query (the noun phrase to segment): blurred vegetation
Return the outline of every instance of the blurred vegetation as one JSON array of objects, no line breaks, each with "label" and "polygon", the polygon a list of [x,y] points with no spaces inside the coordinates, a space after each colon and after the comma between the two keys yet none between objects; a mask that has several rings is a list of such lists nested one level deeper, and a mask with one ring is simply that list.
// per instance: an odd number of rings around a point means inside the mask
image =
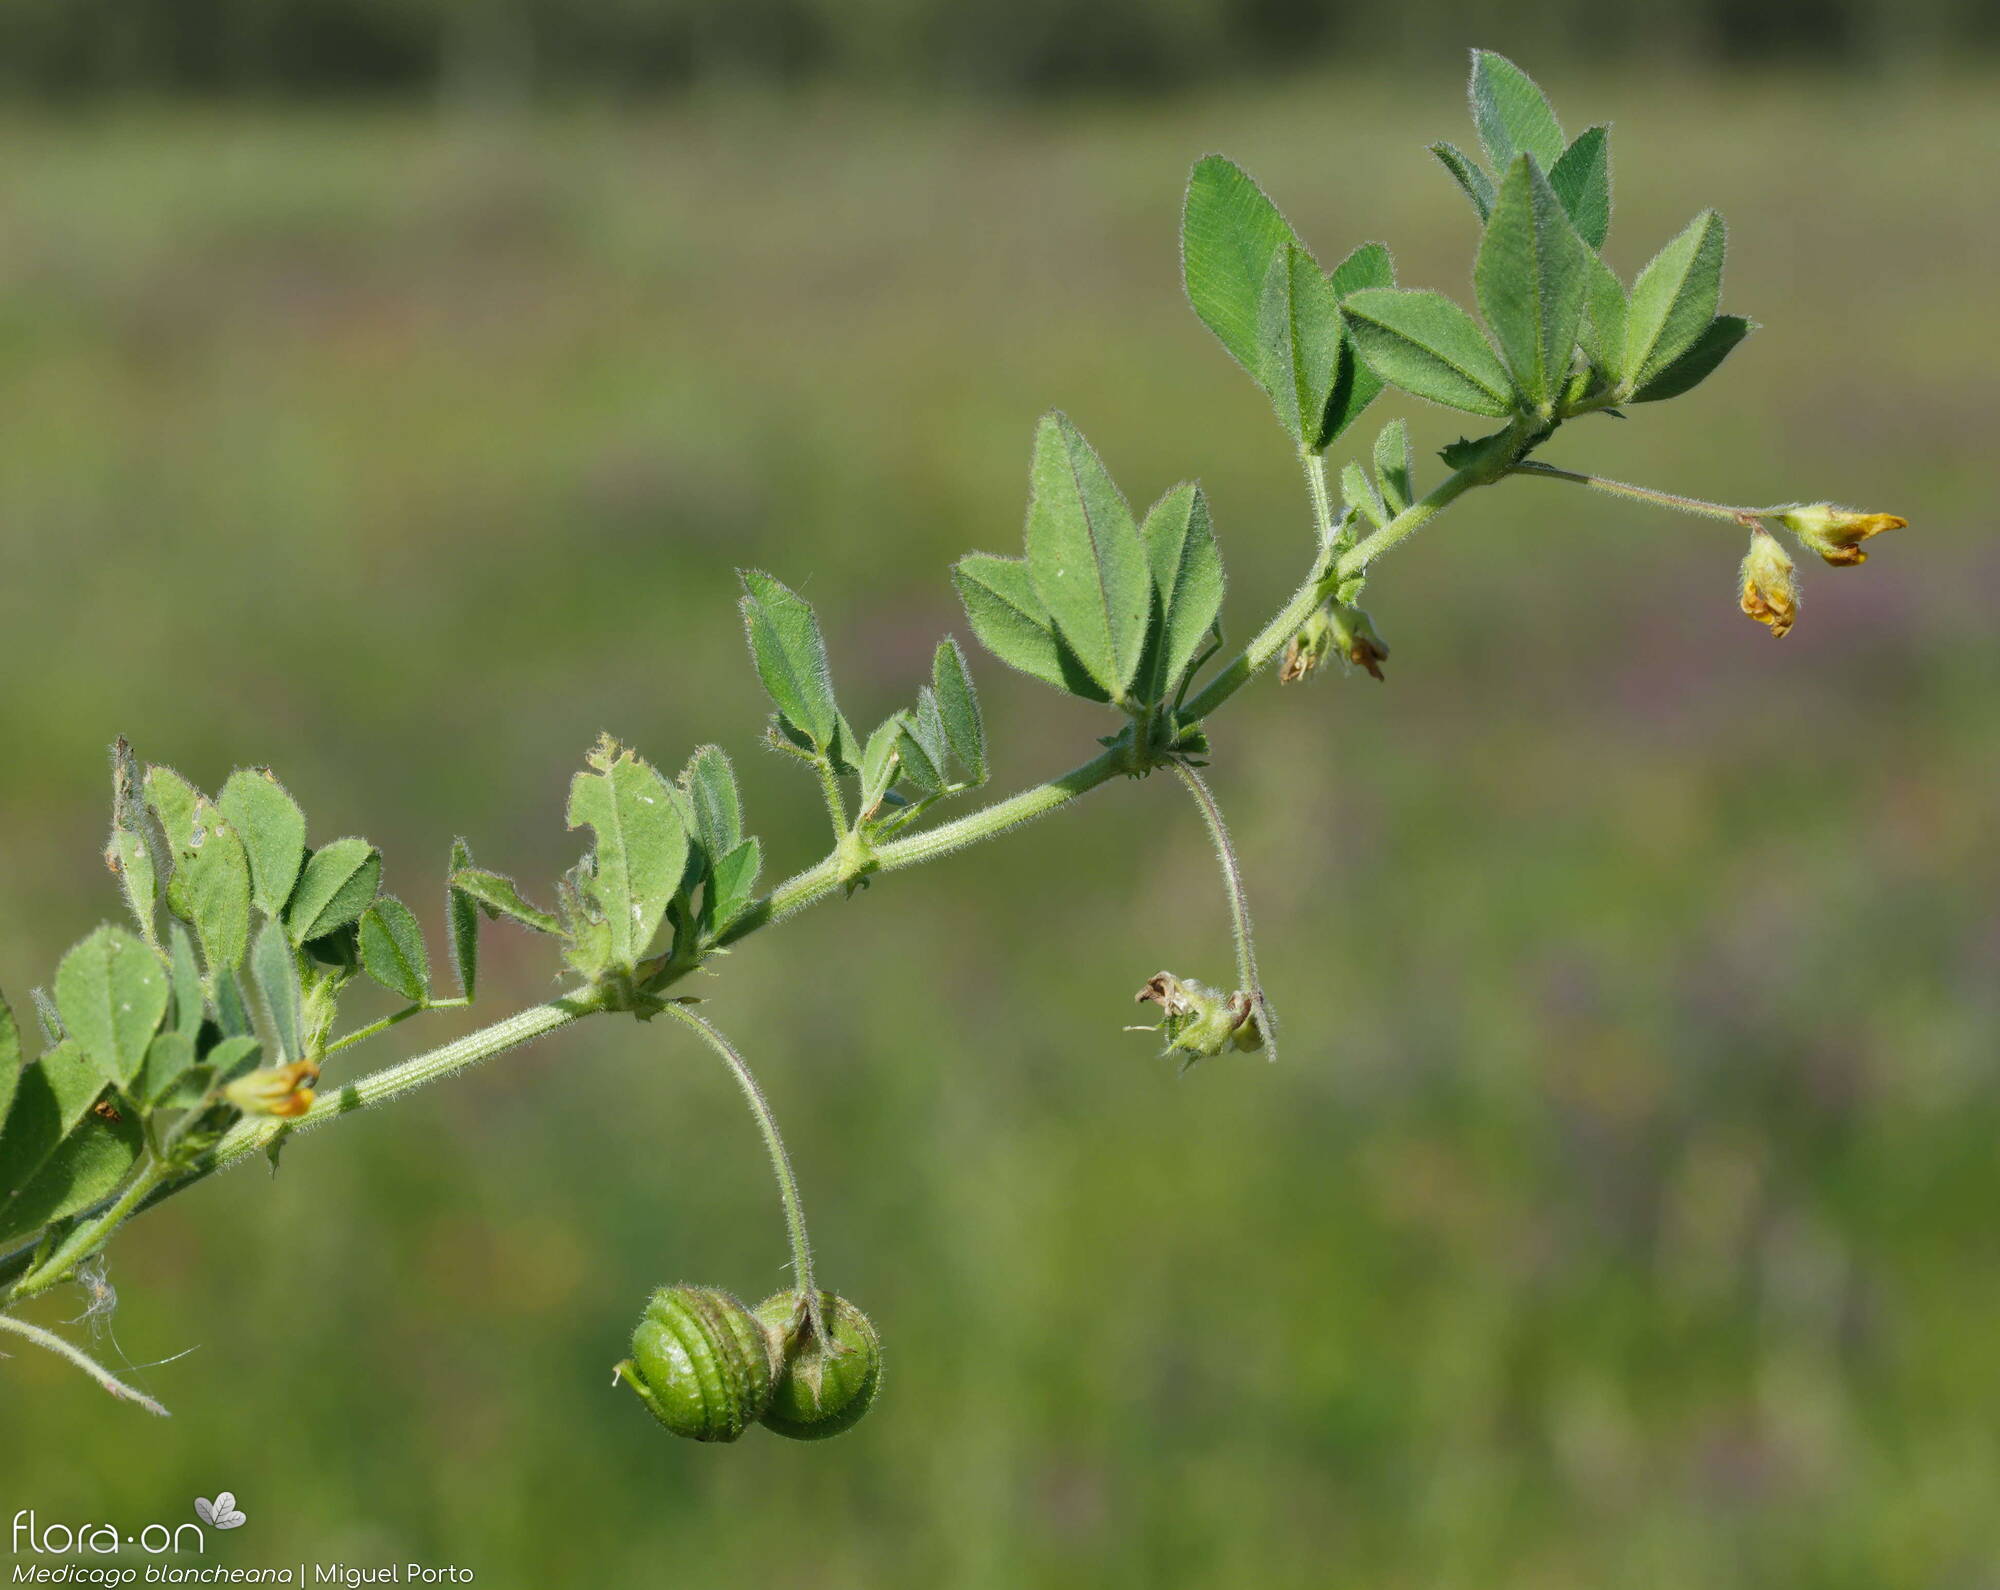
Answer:
[{"label": "blurred vegetation", "polygon": [[[1735,532],[1528,481],[1477,495],[1383,565],[1368,604],[1395,650],[1389,679],[1259,687],[1219,721],[1214,776],[1245,850],[1286,1057],[1171,1070],[1122,1025],[1150,972],[1223,975],[1224,912],[1195,816],[1170,782],[1114,788],[1001,844],[890,880],[742,946],[705,1007],[755,1059],[792,1138],[828,1279],[875,1313],[890,1355],[877,1411],[836,1446],[669,1441],[608,1380],[647,1288],[683,1276],[758,1295],[781,1281],[783,1235],[759,1147],[727,1077],[684,1035],[603,1021],[314,1139],[149,1214],[114,1247],[111,1358],[137,1372],[180,1416],[152,1424],[41,1354],[0,1362],[0,1494],[54,1519],[154,1520],[229,1485],[252,1519],[210,1562],[457,1560],[488,1583],[1366,1587],[1965,1586],[2000,1583],[2000,1297],[1994,749],[1991,278],[2000,220],[1966,163],[2000,145],[2000,101],[1980,76],[1854,113],[1828,78],[1598,80],[1545,74],[1571,125],[1618,117],[1616,263],[1628,271],[1704,203],[1731,217],[1729,305],[1766,324],[1719,378],[1668,411],[1568,428],[1551,460],[1736,501],[1823,495],[1910,515],[1862,572],[1811,569],[1800,627],[1780,644],[1734,611]],[[805,864],[824,843],[811,781],[754,748],[763,706],[738,635],[730,566],[765,564],[818,602],[854,717],[904,699],[957,614],[943,571],[960,550],[1017,546],[1032,420],[1061,404],[1140,499],[1197,472],[1213,497],[1239,632],[1267,612],[1303,566],[1309,523],[1283,436],[1178,296],[1174,221],[1187,162],[1220,147],[1256,170],[1325,258],[1382,235],[1411,283],[1462,284],[1473,222],[1422,143],[1462,133],[1456,56],[1402,94],[1359,76],[1140,106],[902,112],[851,99],[718,96],[681,111],[458,121],[402,112],[159,110],[9,119],[0,189],[0,746],[0,985],[20,994],[116,900],[98,859],[112,735],[212,786],[235,763],[272,763],[326,833],[367,832],[435,933],[449,838],[535,882],[568,863],[563,781],[604,727],[671,767],[708,738],[734,752],[774,868]],[[978,657],[1001,787],[1071,765],[1100,720]],[[546,955],[493,926],[486,1009],[548,990]],[[1429,447],[1458,434],[1454,417],[1388,403]]]},{"label": "blurred vegetation", "polygon": [[2000,43],[2000,13],[1976,0],[1661,0],[1639,7],[1584,0],[1516,0],[1502,11],[1465,0],[1400,0],[1392,7],[1341,0],[974,0],[365,0],[180,0],[147,6],[120,0],[12,0],[0,13],[0,83],[58,98],[153,93],[212,95],[439,93],[453,100],[492,101],[587,90],[640,95],[829,79],[923,95],[965,91],[1009,97],[1103,87],[1139,92],[1343,62],[1430,61],[1470,44],[1532,53],[1542,71],[1554,59],[1639,62],[1842,62],[1878,75],[1888,63],[1933,60],[1941,49],[1991,51]]}]

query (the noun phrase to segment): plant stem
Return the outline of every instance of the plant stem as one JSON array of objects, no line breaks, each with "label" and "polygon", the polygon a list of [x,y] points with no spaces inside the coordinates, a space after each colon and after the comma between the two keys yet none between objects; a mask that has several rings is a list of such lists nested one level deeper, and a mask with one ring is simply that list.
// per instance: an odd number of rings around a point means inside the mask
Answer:
[{"label": "plant stem", "polygon": [[67,1360],[88,1374],[107,1392],[116,1397],[133,1402],[148,1412],[160,1417],[169,1417],[169,1409],[118,1379],[79,1348],[53,1333],[8,1315],[0,1313],[0,1329],[14,1333]]},{"label": "plant stem", "polygon": [[814,1277],[812,1252],[795,1173],[773,1111],[747,1062],[718,1029],[683,1005],[669,1003],[665,1013],[695,1031],[726,1063],[742,1092],[762,1133],[779,1190],[790,1244],[795,1283],[806,1300],[806,1309],[816,1334],[824,1343],[826,1334]]},{"label": "plant stem", "polygon": [[836,844],[849,833],[849,822],[844,799],[837,776],[828,757],[822,755],[814,758],[814,765],[826,804]]},{"label": "plant stem", "polygon": [[1334,568],[1331,583],[1337,584],[1362,573],[1380,556],[1413,533],[1431,518],[1473,487],[1492,483],[1492,475],[1482,470],[1469,468],[1457,471],[1384,525],[1341,555]]},{"label": "plant stem", "polygon": [[[308,1130],[354,1111],[381,1103],[540,1037],[604,1008],[601,997],[582,990],[528,1009],[435,1050],[385,1068],[324,1095],[298,1120],[244,1119],[188,1167],[88,1217],[47,1265],[37,1266],[33,1290],[18,1285],[10,1297],[16,1300],[51,1287],[79,1262],[101,1248],[121,1221],[262,1150],[282,1132]],[[879,847],[878,870],[895,870],[937,858],[1010,829],[1078,798],[1126,770],[1126,752],[1111,749],[1068,773],[940,827]],[[712,947],[722,948],[769,924],[790,916],[841,890],[842,868],[837,852],[783,884],[730,927]],[[0,1287],[30,1269],[32,1244],[0,1258]]]},{"label": "plant stem", "polygon": [[1473,486],[1491,483],[1491,475],[1476,469],[1459,470],[1371,535],[1334,558],[1326,547],[1311,573],[1287,603],[1234,661],[1211,679],[1180,713],[1182,723],[1194,722],[1212,713],[1266,667],[1338,586],[1363,572],[1376,558],[1407,537]]},{"label": "plant stem", "polygon": [[347,1034],[327,1045],[322,1056],[329,1056],[373,1037],[425,1011],[468,1007],[472,1001],[462,998],[457,998],[413,1004]]},{"label": "plant stem", "polygon": [[1219,806],[1204,780],[1188,762],[1177,758],[1170,765],[1193,797],[1204,819],[1220,865],[1230,912],[1236,959],[1238,989],[1250,997],[1260,1011],[1268,1058],[1276,1060],[1275,1019],[1263,991],[1255,957],[1254,938],[1241,867]]},{"label": "plant stem", "polygon": [[[932,860],[999,834],[1053,810],[1098,787],[1127,769],[1127,753],[1115,747],[1058,777],[938,827],[880,845],[874,850],[874,872],[892,871]],[[836,853],[776,887],[768,897],[737,920],[717,939],[717,948],[734,944],[758,929],[784,919],[839,891],[843,882],[841,859]]]},{"label": "plant stem", "polygon": [[[416,1056],[325,1094],[296,1122],[264,1117],[242,1120],[184,1170],[164,1173],[148,1187],[138,1180],[116,1202],[87,1217],[45,1264],[34,1266],[32,1245],[0,1257],[0,1286],[34,1269],[8,1296],[13,1302],[48,1289],[101,1247],[121,1221],[268,1147],[279,1135],[313,1128],[458,1072],[606,1008],[605,995],[584,989],[527,1009],[428,1053]],[[1241,654],[1188,703],[1181,716],[1188,724],[1207,716],[1269,664],[1327,596],[1473,486],[1491,482],[1490,471],[1459,470],[1362,542],[1335,557],[1327,532],[1333,520],[1321,462],[1315,454],[1305,466],[1323,546],[1306,581]],[[1129,745],[1121,742],[1068,772],[944,825],[883,844],[874,850],[870,871],[892,871],[936,859],[998,835],[1069,803],[1123,773],[1139,772]],[[785,882],[720,934],[709,949],[725,948],[838,892],[849,879],[840,849]],[[1239,871],[1218,811],[1197,776],[1175,764],[1197,793],[1223,865],[1238,937],[1240,972],[1259,999]],[[838,838],[848,833],[845,804],[831,766],[823,757],[816,763]],[[425,1007],[409,1007],[335,1042],[328,1054],[394,1026]]]},{"label": "plant stem", "polygon": [[[308,1130],[458,1072],[606,1008],[602,995],[584,989],[527,1009],[427,1053],[419,1055],[323,1094],[303,1116],[289,1121],[271,1117],[245,1117],[185,1169],[165,1171],[147,1188],[144,1175],[115,1202],[88,1217],[32,1276],[15,1287],[8,1300],[16,1302],[50,1288],[102,1246],[125,1219],[262,1150],[280,1134]],[[0,1284],[29,1270],[33,1249],[23,1248],[0,1259]]]},{"label": "plant stem", "polygon": [[173,1176],[170,1166],[158,1159],[152,1159],[136,1178],[104,1212],[85,1221],[56,1246],[46,1259],[24,1276],[9,1298],[10,1303],[21,1301],[45,1291],[63,1279],[107,1241],[112,1231]]},{"label": "plant stem", "polygon": [[1582,485],[1601,492],[1701,516],[1747,525],[1773,510],[1734,506],[1620,482],[1585,473],[1567,470],[1533,460],[1513,464],[1509,473],[1566,481]]},{"label": "plant stem", "polygon": [[1332,547],[1339,534],[1339,529],[1334,516],[1323,453],[1301,448],[1300,455],[1314,516],[1319,545],[1323,552]]}]

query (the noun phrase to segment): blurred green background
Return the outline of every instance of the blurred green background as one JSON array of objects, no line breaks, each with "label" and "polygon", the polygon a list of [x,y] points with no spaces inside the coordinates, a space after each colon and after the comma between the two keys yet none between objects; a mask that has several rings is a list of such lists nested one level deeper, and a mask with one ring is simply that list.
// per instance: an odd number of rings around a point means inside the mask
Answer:
[{"label": "blurred green background", "polygon": [[[1198,474],[1212,496],[1240,635],[1272,610],[1308,557],[1308,519],[1283,434],[1179,296],[1174,229],[1186,165],[1221,148],[1254,170],[1325,260],[1381,236],[1411,283],[1464,288],[1474,222],[1423,144],[1464,141],[1463,45],[1507,48],[1543,77],[1571,129],[1616,117],[1614,263],[1629,273],[1703,204],[1732,222],[1727,303],[1766,327],[1694,397],[1564,432],[1550,460],[1729,500],[1828,497],[1910,516],[1862,572],[1811,568],[1800,626],[1779,646],[1735,611],[1736,533],[1528,480],[1474,496],[1382,566],[1367,603],[1395,652],[1389,678],[1258,686],[1218,720],[1214,778],[1245,851],[1286,1052],[1173,1072],[1125,1022],[1152,971],[1226,977],[1224,910],[1195,815],[1170,781],[1111,789],[1000,844],[891,879],[744,944],[705,1007],[756,1062],[792,1138],[828,1280],[874,1313],[891,1355],[877,1411],[838,1445],[674,1443],[607,1382],[646,1290],[685,1277],[759,1296],[783,1281],[779,1214],[755,1136],[724,1073],[683,1034],[600,1021],[315,1138],[149,1214],[114,1248],[114,1359],[177,1414],[153,1423],[41,1354],[0,1363],[0,1514],[145,1523],[231,1487],[251,1517],[206,1562],[457,1561],[489,1585],[1667,1587],[2000,1585],[2000,1198],[1991,477],[2000,102],[1981,56],[1918,48],[1875,62],[1870,8],[1759,8],[1768,40],[1683,6],[1592,62],[1552,46],[1562,8],[1515,32],[1405,20],[1370,58],[1302,47],[1274,87],[1253,77],[1280,49],[1224,7],[1214,70],[1032,72],[989,93],[942,54],[803,60],[752,48],[749,70],[666,71],[648,95],[612,74],[523,75],[519,32],[482,35],[491,94],[424,54],[405,71],[184,73],[145,36],[101,70],[46,8],[50,44],[0,112],[0,985],[18,997],[117,902],[99,860],[112,735],[214,787],[236,763],[272,764],[326,835],[366,832],[435,933],[450,837],[540,889],[576,852],[559,815],[566,776],[607,727],[672,770],[703,740],[732,751],[774,876],[817,858],[824,820],[809,778],[756,748],[764,703],[741,650],[731,566],[765,565],[816,601],[857,723],[909,698],[939,632],[967,632],[944,575],[960,551],[1017,549],[1033,418],[1063,406],[1137,499]],[[1001,790],[1071,765],[1108,724],[975,652]],[[545,997],[553,957],[493,925],[483,1008]],[[1407,414],[1426,457],[1461,421],[1392,397],[1369,418]],[[408,17],[396,8],[322,4],[269,14]],[[1938,36],[1971,43],[1976,18],[1935,7]],[[422,1041],[409,1027],[356,1057],[383,1063]]]}]

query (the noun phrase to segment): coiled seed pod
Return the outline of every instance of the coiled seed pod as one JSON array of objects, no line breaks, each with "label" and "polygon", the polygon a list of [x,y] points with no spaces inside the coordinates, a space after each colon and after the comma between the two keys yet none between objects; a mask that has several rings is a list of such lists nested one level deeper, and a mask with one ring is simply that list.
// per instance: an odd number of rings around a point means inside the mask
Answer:
[{"label": "coiled seed pod", "polygon": [[733,1442],[766,1410],[781,1363],[778,1343],[740,1300],[725,1290],[682,1284],[657,1290],[650,1298],[632,1339],[632,1357],[618,1365],[617,1373],[664,1426],[676,1434],[704,1442]]},{"label": "coiled seed pod", "polygon": [[881,1342],[869,1318],[846,1299],[822,1290],[818,1300],[831,1345],[824,1343],[808,1322],[802,1293],[792,1288],[764,1300],[754,1311],[782,1352],[782,1362],[771,1397],[762,1415],[763,1425],[779,1434],[802,1441],[827,1438],[850,1430],[868,1411],[878,1390],[881,1374]]}]

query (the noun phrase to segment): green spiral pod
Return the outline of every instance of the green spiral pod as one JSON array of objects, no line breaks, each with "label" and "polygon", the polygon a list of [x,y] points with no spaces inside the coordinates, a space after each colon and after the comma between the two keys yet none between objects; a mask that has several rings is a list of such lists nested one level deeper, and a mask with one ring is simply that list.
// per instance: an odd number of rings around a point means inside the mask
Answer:
[{"label": "green spiral pod", "polygon": [[777,1342],[742,1302],[725,1290],[682,1284],[657,1290],[650,1298],[632,1339],[632,1357],[618,1365],[617,1377],[625,1381],[659,1422],[675,1434],[703,1442],[734,1442],[768,1407],[781,1363]]},{"label": "green spiral pod", "polygon": [[784,1355],[773,1391],[761,1418],[767,1428],[792,1439],[815,1440],[838,1435],[853,1427],[868,1412],[880,1385],[881,1342],[869,1317],[845,1299],[825,1290],[818,1293],[819,1308],[830,1344],[813,1329],[800,1290],[777,1292],[754,1311]]}]

